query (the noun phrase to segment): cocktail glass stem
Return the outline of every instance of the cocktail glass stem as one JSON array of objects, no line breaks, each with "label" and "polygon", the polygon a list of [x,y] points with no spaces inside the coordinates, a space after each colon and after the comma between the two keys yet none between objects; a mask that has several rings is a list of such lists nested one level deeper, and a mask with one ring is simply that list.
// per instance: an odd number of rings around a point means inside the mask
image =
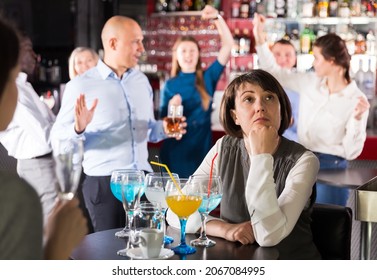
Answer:
[{"label": "cocktail glass stem", "polygon": [[206,234],[206,221],[208,216],[208,212],[204,212],[203,214],[202,212],[200,213],[202,225],[200,237],[190,242],[190,245],[194,246],[211,247],[217,244],[216,243],[216,242],[208,238]]},{"label": "cocktail glass stem", "polygon": [[161,225],[164,235],[164,243],[165,245],[170,244],[174,242],[174,239],[171,237],[166,235],[166,224],[165,220],[166,210],[168,209],[164,208],[166,209],[161,209],[162,217],[161,221]]},{"label": "cocktail glass stem", "polygon": [[180,221],[181,230],[180,237],[180,245],[178,246],[187,246],[185,239],[186,232],[186,228],[187,220],[186,218],[181,218]]},{"label": "cocktail glass stem", "polygon": [[121,238],[125,238],[129,236],[129,232],[131,229],[128,224],[128,219],[129,221],[128,216],[126,211],[125,216],[125,226],[121,231],[117,231],[115,234],[116,237]]},{"label": "cocktail glass stem", "polygon": [[192,254],[196,252],[196,249],[193,247],[187,245],[185,239],[186,232],[186,228],[187,218],[180,218],[181,233],[180,236],[180,244],[172,249],[176,254],[183,255]]},{"label": "cocktail glass stem", "polygon": [[200,213],[202,226],[201,231],[200,237],[199,238],[203,240],[207,240],[206,229],[206,222],[208,214],[206,213]]},{"label": "cocktail glass stem", "polygon": [[129,231],[132,229],[132,225],[134,216],[134,211],[128,211],[127,214],[128,223],[128,227]]},{"label": "cocktail glass stem", "polygon": [[127,210],[128,222],[128,230],[127,228],[128,241],[127,245],[125,249],[122,249],[117,252],[117,254],[123,256],[127,256],[127,252],[130,248],[131,231],[134,230],[135,232],[136,228],[132,229],[132,225],[134,217],[134,211],[132,210],[128,211]]}]

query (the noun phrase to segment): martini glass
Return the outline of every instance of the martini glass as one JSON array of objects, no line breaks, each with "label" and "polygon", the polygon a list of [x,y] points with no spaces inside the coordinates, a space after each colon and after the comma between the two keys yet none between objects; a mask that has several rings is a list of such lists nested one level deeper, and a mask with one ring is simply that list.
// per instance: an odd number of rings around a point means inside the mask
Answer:
[{"label": "martini glass", "polygon": [[[171,237],[166,235],[166,227],[165,216],[168,206],[165,199],[165,187],[169,179],[171,178],[169,174],[164,172],[153,172],[147,174],[145,180],[145,194],[148,201],[153,202],[159,203],[161,208],[162,220],[162,227],[164,234],[164,244],[170,244],[175,240]],[[178,174],[172,173],[173,178],[179,183],[179,178]]]},{"label": "martini glass", "polygon": [[126,219],[125,226],[122,230],[115,233],[115,237],[124,238],[128,237],[132,227],[134,212],[140,199],[144,192],[144,180],[145,176],[143,171],[137,170],[123,169],[119,169],[113,171],[111,176],[110,185],[111,190],[113,194],[117,199],[123,203],[123,206],[126,213]]},{"label": "martini glass", "polygon": [[219,176],[199,175],[190,176],[189,180],[191,184],[195,184],[199,189],[202,200],[201,204],[198,210],[200,214],[202,224],[200,237],[190,242],[190,245],[195,246],[210,247],[215,246],[216,242],[208,238],[206,234],[206,221],[210,212],[216,208],[219,204],[222,198],[223,190],[221,178]]},{"label": "martini glass", "polygon": [[180,235],[180,244],[172,249],[176,254],[183,255],[192,254],[196,252],[196,249],[186,244],[185,238],[186,234],[186,225],[188,217],[196,211],[199,207],[202,201],[202,197],[200,194],[200,190],[197,184],[192,184],[189,182],[184,183],[182,180],[180,182],[169,180],[167,183],[165,191],[165,197],[167,204],[172,211],[177,215],[180,221],[181,234]]}]

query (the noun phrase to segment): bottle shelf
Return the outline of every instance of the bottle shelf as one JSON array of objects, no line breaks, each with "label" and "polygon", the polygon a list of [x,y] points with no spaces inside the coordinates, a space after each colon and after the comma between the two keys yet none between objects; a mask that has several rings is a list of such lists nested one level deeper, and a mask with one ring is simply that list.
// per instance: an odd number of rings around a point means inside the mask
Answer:
[{"label": "bottle shelf", "polygon": [[320,24],[325,25],[349,24],[358,25],[362,25],[366,24],[377,23],[377,18],[373,17],[351,17],[347,18],[337,17],[330,17],[324,18],[317,17],[313,18],[303,18],[297,19],[294,21],[304,24],[316,25]]},{"label": "bottle shelf", "polygon": [[198,36],[206,36],[210,35],[215,36],[219,35],[218,31],[216,30],[209,29],[195,30],[189,30],[185,28],[186,29],[180,30],[162,30],[154,31],[156,30],[151,31],[147,30],[148,31],[143,30],[143,35],[148,37],[165,35],[172,36],[176,36],[178,37],[183,35]]},{"label": "bottle shelf", "polygon": [[180,11],[176,12],[167,12],[153,13],[149,16],[154,17],[173,17],[186,16],[190,16],[201,17],[201,11]]},{"label": "bottle shelf", "polygon": [[[313,25],[334,25],[343,24],[364,25],[377,23],[377,17],[370,17],[364,16],[366,17],[351,17],[347,18],[337,17],[331,17],[323,18],[319,17],[307,18],[271,18],[273,17],[265,18],[267,22],[271,21],[285,23],[293,23]],[[246,23],[251,22],[252,24],[253,18],[228,18],[226,22],[233,23],[237,22],[242,23]]]}]

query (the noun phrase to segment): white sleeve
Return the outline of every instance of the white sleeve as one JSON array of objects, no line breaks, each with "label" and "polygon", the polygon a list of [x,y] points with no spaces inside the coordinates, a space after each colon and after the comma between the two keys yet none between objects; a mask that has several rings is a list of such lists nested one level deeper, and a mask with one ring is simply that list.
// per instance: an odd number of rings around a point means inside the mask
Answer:
[{"label": "white sleeve", "polygon": [[245,192],[246,200],[251,218],[255,238],[259,245],[264,246],[273,246],[277,244],[288,235],[289,235],[296,223],[302,211],[308,202],[312,192],[312,188],[316,180],[319,167],[319,162],[316,156],[311,152],[305,152],[298,160],[287,176],[284,189],[278,199],[276,196],[275,184],[273,176],[273,157],[268,154],[263,154],[249,157],[251,164]]}]

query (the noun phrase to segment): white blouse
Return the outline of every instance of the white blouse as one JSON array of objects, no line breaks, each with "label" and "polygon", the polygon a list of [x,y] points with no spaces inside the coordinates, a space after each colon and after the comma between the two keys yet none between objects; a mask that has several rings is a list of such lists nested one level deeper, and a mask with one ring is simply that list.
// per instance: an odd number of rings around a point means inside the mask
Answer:
[{"label": "white blouse", "polygon": [[9,155],[17,159],[29,159],[46,154],[52,151],[50,143],[50,132],[56,117],[43,101],[40,100],[38,95],[32,86],[27,80],[27,74],[20,72],[16,80],[18,92],[18,97],[17,106],[12,120],[5,132],[0,132],[0,140],[1,142],[7,150]]},{"label": "white blouse", "polygon": [[358,157],[362,151],[366,137],[366,128],[369,111],[367,110],[362,116],[361,120],[356,120],[353,115],[359,97],[364,95],[353,81],[347,86],[339,92],[330,94],[325,78],[320,78],[314,72],[304,73],[294,72],[280,67],[276,62],[266,43],[256,47],[260,68],[270,72],[284,87],[295,91],[300,94],[300,100],[298,124],[298,142],[312,151],[339,156],[348,160],[352,160]]},{"label": "white blouse", "polygon": [[[273,176],[273,157],[269,154],[261,154],[250,157],[250,168],[247,181],[245,188],[245,195],[249,213],[251,213],[251,221],[253,228],[255,238],[259,245],[264,246],[273,246],[277,244],[291,232],[304,208],[308,203],[312,192],[312,188],[316,180],[319,167],[319,162],[317,158],[313,153],[308,151],[303,154],[298,160],[287,176],[284,190],[278,198],[276,196],[275,184]],[[217,151],[221,151],[222,137],[216,142],[194,174],[209,174],[212,160]],[[186,228],[186,232],[190,233],[197,232],[200,227],[200,214],[197,212],[189,217]],[[175,214],[168,210],[167,219],[168,223],[174,227],[179,228],[179,221]],[[219,164],[217,160],[221,157],[216,157],[214,164],[214,169],[218,175]]]}]

